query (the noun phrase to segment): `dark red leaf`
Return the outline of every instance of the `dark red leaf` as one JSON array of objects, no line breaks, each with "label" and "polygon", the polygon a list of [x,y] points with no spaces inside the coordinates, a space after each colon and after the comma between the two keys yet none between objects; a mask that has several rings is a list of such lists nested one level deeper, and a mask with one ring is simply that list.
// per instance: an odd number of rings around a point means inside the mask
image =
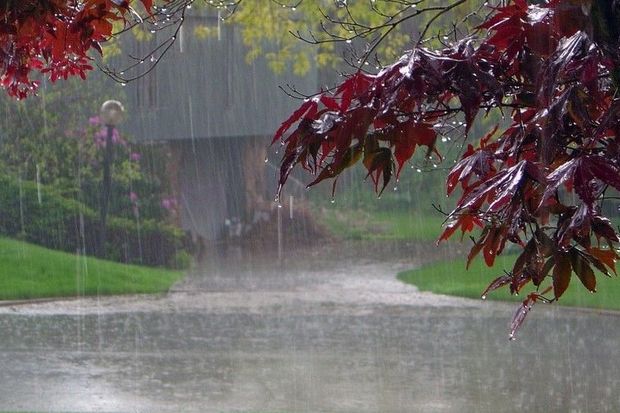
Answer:
[{"label": "dark red leaf", "polygon": [[304,102],[288,119],[283,122],[276,132],[272,140],[272,144],[279,140],[288,129],[295,123],[301,119],[304,115],[308,114],[308,117],[311,117],[317,108],[317,102],[313,99]]},{"label": "dark red leaf", "polygon": [[362,149],[360,145],[354,145],[345,152],[344,156],[323,168],[316,179],[306,186],[311,187],[326,179],[331,178],[335,178],[345,169],[355,164],[360,158],[362,154]]},{"label": "dark red leaf", "polygon": [[461,182],[464,187],[473,175],[474,175],[484,180],[490,173],[494,172],[492,165],[494,158],[492,152],[482,149],[474,151],[470,144],[468,152],[472,151],[469,155],[466,154],[463,158],[451,171],[447,179],[447,191],[449,196],[455,188],[457,183]]},{"label": "dark red leaf", "polygon": [[584,252],[583,251],[583,255],[586,260],[598,270],[605,275],[609,277],[611,277],[611,276],[606,266],[597,258],[588,253]]},{"label": "dark red leaf", "polygon": [[594,273],[586,259],[585,259],[575,247],[570,250],[570,259],[573,270],[580,280],[585,287],[591,292],[596,292],[596,279]]},{"label": "dark red leaf", "polygon": [[398,164],[398,169],[396,175],[398,177],[405,163],[413,156],[417,145],[427,146],[430,151],[435,149],[435,142],[438,135],[431,125],[416,123],[418,122],[410,122],[399,126],[394,133],[394,147],[395,145],[394,155]]},{"label": "dark red leaf", "polygon": [[553,197],[561,186],[573,178],[575,171],[580,165],[581,159],[576,158],[562,164],[547,176],[547,185],[540,203],[539,207],[542,207],[546,200]]},{"label": "dark red leaf", "polygon": [[328,109],[332,111],[339,111],[340,107],[334,98],[325,95],[321,95],[320,100],[321,103]]},{"label": "dark red leaf", "polygon": [[483,242],[479,242],[474,244],[469,253],[467,259],[466,269],[469,269],[469,267],[472,261],[482,249],[484,246]]},{"label": "dark red leaf", "polygon": [[512,275],[510,274],[505,274],[501,276],[492,281],[483,292],[481,295],[481,299],[486,299],[487,295],[491,292],[506,285],[511,283],[512,279]]},{"label": "dark red leaf", "polygon": [[145,10],[150,12],[152,8],[153,2],[153,0],[140,0],[140,1],[143,5],[145,9]]},{"label": "dark red leaf", "polygon": [[514,340],[516,337],[516,333],[522,325],[526,317],[534,304],[539,301],[546,302],[550,302],[543,296],[552,289],[549,287],[541,293],[534,292],[529,294],[519,307],[518,307],[513,316],[510,326],[509,339]]},{"label": "dark red leaf", "polygon": [[527,297],[517,309],[513,315],[510,325],[509,332],[509,339],[512,340],[516,339],[516,334],[524,322],[535,301]]},{"label": "dark red leaf", "polygon": [[444,230],[437,241],[437,245],[438,244],[443,240],[448,240],[457,229],[458,229],[459,225],[459,221],[458,220],[454,220],[452,221],[446,225]]},{"label": "dark red leaf", "polygon": [[533,238],[527,245],[523,252],[517,257],[513,266],[512,273],[514,275],[520,275],[523,271],[526,265],[531,259],[531,257],[535,250],[533,247],[535,247],[535,242]]},{"label": "dark red leaf", "polygon": [[617,275],[616,269],[615,267],[615,263],[618,258],[617,254],[614,250],[610,249],[605,249],[597,248],[593,247],[593,248],[588,249],[588,253],[597,259],[604,264],[610,269]]},{"label": "dark red leaf", "polygon": [[609,242],[620,242],[618,235],[612,225],[610,219],[606,218],[599,215],[595,215],[591,217],[591,224],[592,230],[599,239],[602,238],[606,239]]},{"label": "dark red leaf", "polygon": [[526,176],[526,168],[528,161],[524,160],[512,167],[502,170],[492,177],[483,182],[479,187],[472,191],[463,203],[462,208],[467,209],[474,209],[480,207],[484,201],[490,202],[489,211],[497,211],[511,201],[516,202],[519,200],[515,198],[516,193],[522,186]]},{"label": "dark red leaf", "polygon": [[412,140],[403,140],[398,141],[395,145],[394,156],[398,164],[398,168],[396,174],[396,178],[398,178],[403,167],[406,162],[412,157],[415,152],[416,146],[416,142]]},{"label": "dark red leaf", "polygon": [[562,295],[568,287],[570,280],[572,270],[571,267],[571,261],[568,253],[558,252],[555,256],[555,265],[553,271],[553,288],[556,299],[562,296]]},{"label": "dark red leaf", "polygon": [[594,177],[609,185],[613,186],[615,189],[620,190],[620,168],[611,160],[605,157],[598,155],[584,157],[582,161]]},{"label": "dark red leaf", "polygon": [[555,51],[548,61],[546,69],[541,80],[541,86],[539,94],[539,99],[542,105],[548,105],[553,97],[554,91],[557,86],[558,79],[562,77],[569,66],[575,59],[582,58],[588,48],[590,42],[586,33],[578,30],[575,34],[568,38],[562,39],[558,45]]},{"label": "dark red leaf", "polygon": [[529,283],[532,279],[530,272],[526,270],[520,274],[513,273],[513,278],[511,282],[510,287],[511,294],[515,294],[515,295],[519,294],[522,288]]},{"label": "dark red leaf", "polygon": [[492,229],[486,237],[483,249],[483,255],[485,262],[488,267],[492,267],[497,254],[497,245],[499,241],[499,233],[498,229]]},{"label": "dark red leaf", "polygon": [[[363,162],[368,171],[366,179],[369,175],[372,179],[375,187],[375,191],[381,194],[389,182],[393,169],[393,165],[392,154],[389,148],[381,147],[370,153],[365,153]],[[383,174],[383,185],[380,191],[378,190],[379,180]]]}]

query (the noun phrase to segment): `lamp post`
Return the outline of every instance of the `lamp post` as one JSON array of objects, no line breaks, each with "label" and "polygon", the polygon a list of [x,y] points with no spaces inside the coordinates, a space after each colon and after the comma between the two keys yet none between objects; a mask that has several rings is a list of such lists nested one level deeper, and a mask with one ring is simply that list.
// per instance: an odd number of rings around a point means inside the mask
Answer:
[{"label": "lamp post", "polygon": [[111,179],[111,166],[114,158],[113,143],[113,135],[115,127],[122,121],[124,112],[124,107],[119,101],[113,100],[108,100],[103,103],[100,110],[100,117],[107,130],[104,153],[103,164],[103,177],[101,193],[100,218],[100,228],[98,248],[98,254],[101,258],[105,256],[106,227],[111,191],[112,180]]}]

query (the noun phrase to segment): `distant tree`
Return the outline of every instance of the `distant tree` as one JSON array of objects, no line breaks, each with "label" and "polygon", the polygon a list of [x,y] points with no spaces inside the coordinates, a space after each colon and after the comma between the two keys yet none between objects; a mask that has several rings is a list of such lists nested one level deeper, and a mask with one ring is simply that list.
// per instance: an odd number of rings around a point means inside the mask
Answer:
[{"label": "distant tree", "polygon": [[[486,264],[491,267],[509,242],[521,250],[512,270],[492,281],[481,297],[504,285],[515,295],[532,283],[535,290],[528,293],[513,317],[509,335],[512,339],[534,303],[558,301],[568,287],[573,273],[588,291],[596,291],[595,270],[607,276],[615,272],[619,231],[601,209],[620,187],[620,42],[620,8],[615,0],[552,0],[529,4],[524,0],[503,1],[496,6],[479,3],[479,12],[465,16],[477,22],[471,31],[457,21],[441,33],[430,34],[431,24],[468,1],[462,0],[435,5],[421,1],[400,0],[398,13],[383,14],[384,23],[370,28],[358,23],[352,13],[330,20],[349,30],[350,38],[343,39],[324,31],[325,37],[315,42],[370,40],[355,71],[334,88],[308,97],[277,131],[272,141],[284,144],[280,174],[280,188],[294,169],[300,167],[316,175],[309,187],[329,178],[335,181],[344,170],[361,161],[379,194],[397,176],[419,147],[424,147],[424,156],[438,163],[442,159],[435,144],[445,134],[466,138],[480,112],[505,119],[467,145],[460,161],[453,165],[446,181],[448,195],[460,187],[461,195],[454,210],[447,215],[446,226],[438,241],[446,240],[459,230],[462,235],[473,233],[467,265],[481,252]],[[365,64],[393,28],[421,14],[429,16],[411,47],[395,63],[370,72]],[[347,1],[341,1],[342,7],[348,11]]]}]

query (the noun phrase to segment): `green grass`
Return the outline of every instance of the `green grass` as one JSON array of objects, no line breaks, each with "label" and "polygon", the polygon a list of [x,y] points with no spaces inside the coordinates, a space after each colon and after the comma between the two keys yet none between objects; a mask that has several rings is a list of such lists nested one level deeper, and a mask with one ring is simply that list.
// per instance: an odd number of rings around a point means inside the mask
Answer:
[{"label": "green grass", "polygon": [[162,269],[121,264],[89,257],[81,257],[68,253],[51,250],[31,244],[10,239],[0,238],[0,300],[101,295],[145,293],[159,293],[167,291],[174,282],[181,278],[182,272]]},{"label": "green grass", "polygon": [[324,207],[320,219],[327,228],[335,235],[344,239],[367,240],[409,240],[433,242],[438,238],[442,231],[441,227],[444,217],[438,213],[423,213],[410,210],[397,209],[389,211],[375,211],[347,210],[336,207]]},{"label": "green grass", "polygon": [[[417,269],[399,273],[397,277],[402,281],[417,286],[420,290],[443,294],[473,298],[478,298],[491,281],[503,273],[503,269],[511,269],[517,255],[509,255],[504,257],[498,257],[493,268],[488,268],[479,257],[475,259],[469,270],[465,271],[465,259],[438,263],[422,267]],[[593,294],[586,290],[574,273],[571,278],[571,283],[568,289],[558,302],[559,305],[605,309],[620,310],[620,279],[614,276],[610,278],[597,272],[597,292]],[[489,294],[487,298],[491,300],[514,301],[521,301],[527,292],[533,291],[534,286],[530,284],[525,287],[520,296],[511,296],[506,286]]]}]

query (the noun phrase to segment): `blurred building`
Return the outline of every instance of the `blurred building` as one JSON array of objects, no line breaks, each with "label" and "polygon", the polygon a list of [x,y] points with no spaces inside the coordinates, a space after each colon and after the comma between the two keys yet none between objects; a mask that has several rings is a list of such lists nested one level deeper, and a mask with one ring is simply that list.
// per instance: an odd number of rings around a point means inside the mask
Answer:
[{"label": "blurred building", "polygon": [[[259,58],[250,63],[246,61],[247,48],[243,43],[239,29],[230,24],[222,24],[218,16],[188,16],[174,45],[149,74],[127,84],[127,120],[123,128],[144,144],[166,143],[170,147],[172,162],[167,167],[173,190],[179,205],[179,220],[183,228],[208,240],[220,239],[235,229],[230,227],[240,222],[249,223],[264,216],[275,195],[275,171],[272,165],[265,163],[266,150],[276,129],[283,120],[287,118],[298,103],[286,95],[278,86],[295,85],[298,90],[312,92],[319,89],[318,71],[314,69],[302,78],[289,72],[278,75],[271,70],[263,58]],[[157,33],[152,40],[135,42],[127,49],[132,56],[145,56],[169,34]],[[207,26],[217,33],[205,39],[194,36],[195,28]]]}]

